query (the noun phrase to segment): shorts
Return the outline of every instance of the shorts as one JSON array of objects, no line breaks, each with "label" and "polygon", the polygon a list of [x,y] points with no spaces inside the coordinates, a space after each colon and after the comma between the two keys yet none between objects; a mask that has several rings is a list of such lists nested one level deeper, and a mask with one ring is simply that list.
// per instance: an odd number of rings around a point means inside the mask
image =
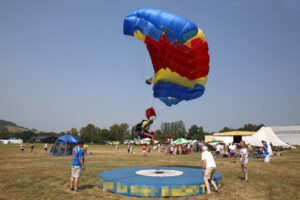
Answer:
[{"label": "shorts", "polygon": [[230,152],[230,156],[231,158],[234,157],[235,158],[236,157],[236,153],[234,152]]},{"label": "shorts", "polygon": [[220,154],[220,151],[217,151],[217,154]]},{"label": "shorts", "polygon": [[216,168],[212,167],[211,168],[207,168],[205,171],[204,178],[210,179],[214,179],[214,175]]},{"label": "shorts", "polygon": [[243,166],[242,164],[242,170],[244,174],[247,174],[248,173],[247,164],[246,162]]},{"label": "shorts", "polygon": [[146,152],[146,150],[143,150],[144,155]]},{"label": "shorts", "polygon": [[80,178],[82,169],[81,168],[80,166],[72,166],[72,175],[70,175],[74,178]]}]

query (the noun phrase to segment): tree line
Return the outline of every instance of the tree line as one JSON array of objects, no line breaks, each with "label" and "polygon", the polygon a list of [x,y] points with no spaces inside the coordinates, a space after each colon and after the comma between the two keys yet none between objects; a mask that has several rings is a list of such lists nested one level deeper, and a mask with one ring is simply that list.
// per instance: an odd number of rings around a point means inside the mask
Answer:
[{"label": "tree line", "polygon": [[[120,124],[115,124],[109,127],[109,129],[102,129],[98,127],[93,124],[89,124],[79,130],[72,128],[68,131],[59,133],[49,132],[43,132],[37,133],[32,130],[14,133],[6,131],[0,131],[0,139],[7,139],[10,137],[22,138],[24,142],[33,142],[36,136],[54,136],[59,137],[63,135],[72,135],[88,143],[92,143],[105,144],[106,141],[117,141],[122,142],[127,139],[133,139],[138,138],[139,134],[134,125],[129,131],[129,125],[126,123],[122,123]],[[179,138],[184,138],[192,140],[204,140],[204,136],[212,133],[205,132],[202,126],[192,125],[187,131],[182,120],[172,122],[163,122],[158,130],[155,131],[155,139],[163,143],[169,138],[175,140]],[[236,129],[225,127],[218,132],[239,131],[256,131],[260,129],[264,124],[256,125],[248,123],[241,128]]]}]

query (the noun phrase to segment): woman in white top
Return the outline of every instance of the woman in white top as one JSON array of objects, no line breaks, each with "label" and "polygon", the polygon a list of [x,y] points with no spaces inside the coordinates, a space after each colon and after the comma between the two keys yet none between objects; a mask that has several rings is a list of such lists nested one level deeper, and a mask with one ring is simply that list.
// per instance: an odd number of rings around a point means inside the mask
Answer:
[{"label": "woman in white top", "polygon": [[241,147],[239,154],[239,157],[242,169],[244,176],[244,180],[242,181],[247,182],[248,180],[248,172],[247,168],[248,160],[248,151],[247,147],[245,143],[246,142],[242,140],[240,143]]}]

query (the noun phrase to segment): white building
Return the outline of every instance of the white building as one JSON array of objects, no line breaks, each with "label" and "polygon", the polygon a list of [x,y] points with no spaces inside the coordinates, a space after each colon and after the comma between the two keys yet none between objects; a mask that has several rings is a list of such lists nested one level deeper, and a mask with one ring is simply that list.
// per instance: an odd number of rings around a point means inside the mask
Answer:
[{"label": "white building", "polygon": [[23,143],[23,139],[0,139],[0,143],[7,144],[19,144]]},{"label": "white building", "polygon": [[214,139],[219,140],[223,142],[227,145],[233,142],[236,143],[240,143],[241,140],[246,140],[244,139],[248,138],[254,134],[255,134],[255,132],[247,131],[230,131],[232,132],[215,133],[212,135],[205,136],[205,142],[209,142],[210,141],[214,138]]},{"label": "white building", "polygon": [[300,125],[293,125],[289,126],[271,126],[271,128],[281,140],[288,144],[293,145],[300,145]]}]

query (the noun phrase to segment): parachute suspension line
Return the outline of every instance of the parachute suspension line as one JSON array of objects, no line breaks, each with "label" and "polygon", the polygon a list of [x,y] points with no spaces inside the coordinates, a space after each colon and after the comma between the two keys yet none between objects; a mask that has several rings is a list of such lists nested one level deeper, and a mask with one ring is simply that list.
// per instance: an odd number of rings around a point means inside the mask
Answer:
[{"label": "parachute suspension line", "polygon": [[162,116],[165,112],[168,107],[166,106],[163,107],[163,108],[159,110],[157,116]]},{"label": "parachute suspension line", "polygon": [[150,100],[151,98],[150,103],[150,107],[153,107],[154,105],[154,100],[155,100],[152,94],[151,96]]},{"label": "parachute suspension line", "polygon": [[[146,76],[145,69],[144,71],[146,61],[146,57],[145,53],[142,53],[142,50],[140,46],[138,47],[139,44],[136,45],[131,42],[130,39],[133,39],[128,37],[127,36],[127,40],[129,44],[132,53],[133,57],[133,58],[140,73],[142,77],[142,80],[144,81],[146,80]],[[140,61],[139,63],[139,58],[142,59],[142,64]],[[138,41],[133,41],[136,42],[140,42]],[[140,55],[137,55],[138,54]]]}]

